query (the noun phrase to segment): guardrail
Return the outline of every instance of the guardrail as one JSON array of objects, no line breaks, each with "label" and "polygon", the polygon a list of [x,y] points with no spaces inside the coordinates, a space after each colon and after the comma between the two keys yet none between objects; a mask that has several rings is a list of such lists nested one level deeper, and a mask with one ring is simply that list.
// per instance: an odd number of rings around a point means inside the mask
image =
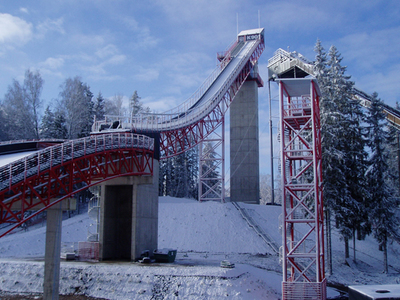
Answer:
[{"label": "guardrail", "polygon": [[2,141],[0,142],[0,146],[3,145],[7,145],[19,143],[38,142],[36,143],[47,142],[64,142],[68,140],[62,139],[56,139],[46,138],[44,139],[26,139],[16,140]]},{"label": "guardrail", "polygon": [[250,216],[247,212],[246,209],[241,207],[238,203],[233,201],[232,203],[237,210],[238,210],[242,217],[248,224],[263,240],[276,254],[279,254],[279,247],[277,243],[256,223]]},{"label": "guardrail", "polygon": [[154,150],[154,139],[143,135],[127,133],[110,133],[112,134],[97,135],[70,141],[55,146],[49,147],[4,166],[0,167],[0,191],[10,187],[14,184],[25,180],[29,177],[38,174],[42,171],[50,168],[56,165],[61,165],[76,158],[82,157],[89,154],[97,153],[115,149],[132,148],[137,148],[141,149]]}]

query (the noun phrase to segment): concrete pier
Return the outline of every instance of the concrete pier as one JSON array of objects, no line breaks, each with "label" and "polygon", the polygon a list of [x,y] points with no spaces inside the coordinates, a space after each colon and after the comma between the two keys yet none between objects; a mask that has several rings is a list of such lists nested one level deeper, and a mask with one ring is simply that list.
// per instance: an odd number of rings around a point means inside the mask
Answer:
[{"label": "concrete pier", "polygon": [[44,282],[43,289],[44,287],[43,300],[55,300],[59,299],[59,286],[60,266],[61,244],[62,222],[62,201],[49,209],[47,209],[46,241],[45,250]]},{"label": "concrete pier", "polygon": [[154,160],[153,176],[138,176],[122,177],[110,180],[101,185],[100,204],[100,228],[99,232],[100,252],[100,260],[128,260],[133,261],[140,257],[141,253],[146,250],[152,251],[157,249],[158,235],[158,174],[159,164],[157,160]]},{"label": "concrete pier", "polygon": [[230,184],[231,201],[251,203],[256,204],[260,204],[259,181],[259,138],[258,115],[258,86],[256,80],[251,80],[245,82],[235,97],[230,108],[230,171],[231,175]]}]

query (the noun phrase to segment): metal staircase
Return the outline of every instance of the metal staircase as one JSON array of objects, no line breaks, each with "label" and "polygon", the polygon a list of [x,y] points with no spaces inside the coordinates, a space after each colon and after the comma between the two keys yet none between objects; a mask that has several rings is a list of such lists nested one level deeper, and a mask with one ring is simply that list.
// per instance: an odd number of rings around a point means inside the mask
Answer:
[{"label": "metal staircase", "polygon": [[279,245],[267,234],[247,212],[246,208],[239,206],[241,205],[237,202],[231,202],[234,206],[239,212],[243,218],[247,223],[263,240],[273,251],[275,254],[279,254]]},{"label": "metal staircase", "polygon": [[95,193],[95,194],[90,200],[88,204],[88,215],[90,219],[94,221],[94,223],[93,223],[89,226],[88,231],[87,241],[90,242],[99,242],[99,233],[100,211],[100,199],[99,195]]}]

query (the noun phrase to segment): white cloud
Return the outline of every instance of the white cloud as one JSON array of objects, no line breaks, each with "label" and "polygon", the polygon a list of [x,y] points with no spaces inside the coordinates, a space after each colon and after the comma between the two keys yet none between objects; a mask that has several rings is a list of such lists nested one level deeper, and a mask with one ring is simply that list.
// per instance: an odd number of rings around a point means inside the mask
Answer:
[{"label": "white cloud", "polygon": [[63,18],[60,18],[55,20],[49,19],[47,19],[39,24],[37,27],[37,34],[39,38],[44,38],[45,35],[49,32],[55,32],[59,34],[65,34],[65,31],[63,27]]},{"label": "white cloud", "polygon": [[160,73],[158,69],[149,67],[145,68],[141,67],[139,69],[135,71],[135,75],[134,78],[138,80],[146,82],[150,82],[159,78],[159,75]]},{"label": "white cloud", "polygon": [[23,7],[22,7],[18,10],[21,12],[27,14],[29,14],[29,12],[27,8]]},{"label": "white cloud", "polygon": [[107,57],[112,56],[118,53],[118,50],[116,46],[112,44],[108,44],[108,45],[100,49],[95,52],[96,56],[97,56],[102,59],[106,58]]},{"label": "white cloud", "polygon": [[277,1],[267,5],[261,12],[265,21],[266,25],[265,27],[269,30],[296,30],[301,28],[302,30],[318,28],[319,26],[330,27],[340,22],[342,16],[338,15],[333,16],[328,14],[323,10],[314,5],[308,5],[305,3],[300,3],[292,1]]},{"label": "white cloud", "polygon": [[22,45],[28,42],[32,37],[32,25],[24,20],[14,16],[10,15],[11,14],[0,13],[0,44],[2,44],[6,47],[12,47],[18,45]]},{"label": "white cloud", "polygon": [[75,34],[75,35],[71,37],[70,43],[76,46],[77,47],[81,46],[86,47],[99,47],[104,45],[105,43],[105,37],[101,35],[89,35],[79,34]]},{"label": "white cloud", "polygon": [[152,97],[148,97],[142,99],[144,106],[148,106],[152,112],[155,112],[160,113],[165,112],[177,106],[181,101],[173,97],[164,97],[157,100],[150,98]]},{"label": "white cloud", "polygon": [[104,64],[111,65],[119,65],[126,61],[126,56],[121,54],[118,54],[113,56],[106,61],[105,60]]},{"label": "white cloud", "polygon": [[54,70],[61,68],[64,64],[65,60],[62,58],[56,58],[50,57],[46,59],[47,60],[39,64],[39,66],[43,68]]},{"label": "white cloud", "polygon": [[400,62],[400,27],[394,27],[381,30],[376,30],[369,32],[362,32],[348,35],[339,40],[337,47],[344,57],[346,61],[351,61],[366,70],[370,70],[374,68],[378,68],[383,65],[396,63]]},{"label": "white cloud", "polygon": [[364,75],[358,78],[357,77],[356,86],[368,93],[371,94],[374,92],[378,92],[378,97],[382,99],[387,105],[395,106],[396,101],[400,101],[400,97],[398,91],[399,82],[398,71],[400,68],[400,63],[398,64],[394,64],[384,72],[380,71],[376,72],[370,72],[364,73]]},{"label": "white cloud", "polygon": [[104,60],[101,62],[101,66],[110,65],[119,65],[126,61],[126,55],[120,54],[118,49],[115,45],[111,44],[108,44],[108,45],[96,51],[95,54],[100,60]]}]

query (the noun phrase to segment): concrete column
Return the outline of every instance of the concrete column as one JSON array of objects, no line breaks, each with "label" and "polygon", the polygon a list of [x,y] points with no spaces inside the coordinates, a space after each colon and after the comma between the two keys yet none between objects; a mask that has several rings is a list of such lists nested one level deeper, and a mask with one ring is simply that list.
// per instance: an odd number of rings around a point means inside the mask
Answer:
[{"label": "concrete column", "polygon": [[130,176],[117,178],[103,183],[101,187],[100,204],[100,228],[99,232],[100,252],[100,260],[136,260],[144,250],[148,250],[152,251],[157,248],[158,238],[158,182],[159,164],[157,160],[154,160],[153,176]]},{"label": "concrete column", "polygon": [[60,202],[51,208],[47,210],[46,240],[45,253],[44,278],[44,288],[43,299],[46,300],[59,300],[59,284],[60,266],[61,244],[62,222],[62,203]]},{"label": "concrete column", "polygon": [[256,204],[260,204],[259,181],[259,139],[258,116],[258,89],[257,82],[253,80],[251,81],[246,81],[240,89],[230,107],[230,170],[231,176],[230,183],[231,201],[251,203]]}]

